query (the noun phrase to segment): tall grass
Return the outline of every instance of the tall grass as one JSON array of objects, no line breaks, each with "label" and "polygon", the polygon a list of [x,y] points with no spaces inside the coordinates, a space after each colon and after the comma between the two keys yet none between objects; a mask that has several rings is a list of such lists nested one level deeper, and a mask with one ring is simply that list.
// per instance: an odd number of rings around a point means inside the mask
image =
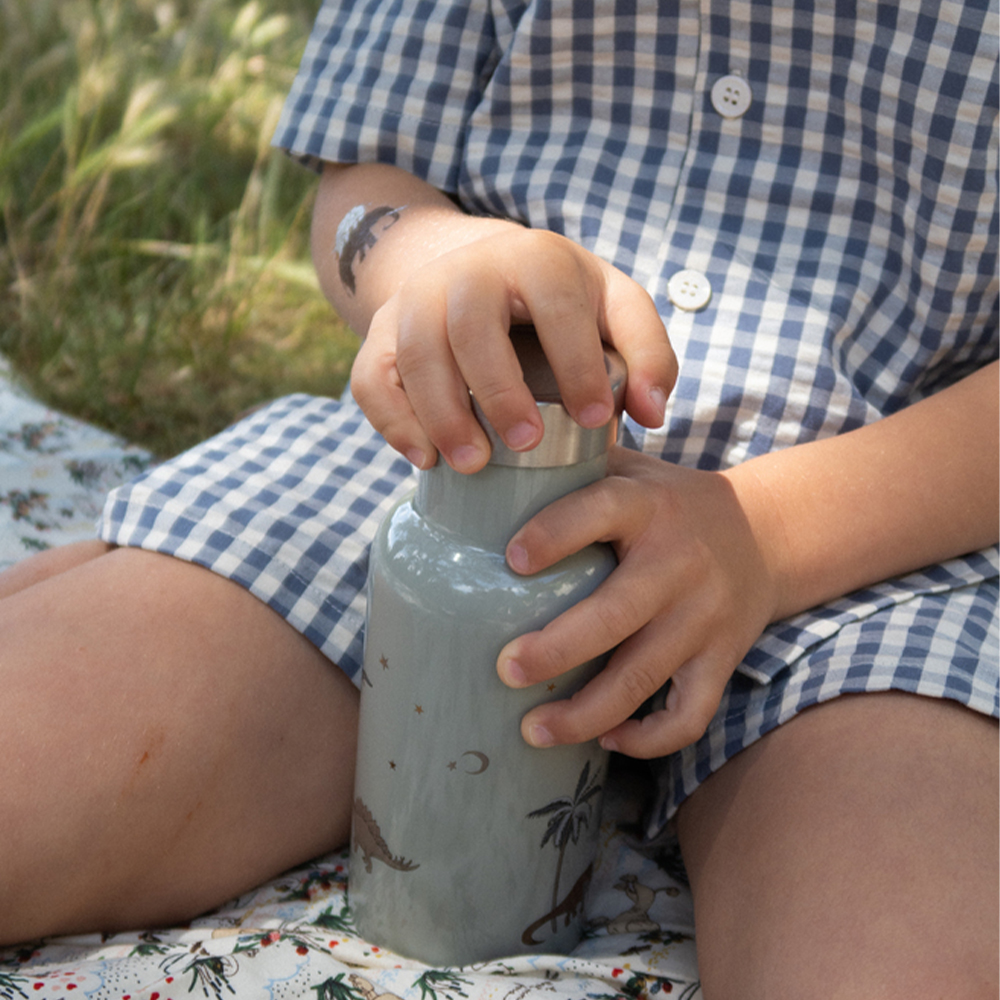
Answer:
[{"label": "tall grass", "polygon": [[321,297],[308,258],[308,222],[316,178],[267,145],[320,0],[0,0],[0,347],[34,392],[50,403],[122,434],[162,455],[172,454],[213,433],[245,408],[289,390],[337,394],[345,381],[356,343]]}]

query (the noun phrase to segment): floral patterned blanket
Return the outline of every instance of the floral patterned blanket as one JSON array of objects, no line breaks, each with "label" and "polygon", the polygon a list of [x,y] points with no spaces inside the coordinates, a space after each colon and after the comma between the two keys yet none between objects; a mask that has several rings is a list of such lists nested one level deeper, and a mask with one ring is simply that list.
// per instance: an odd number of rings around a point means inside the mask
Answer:
[{"label": "floral patterned blanket", "polygon": [[150,456],[138,448],[130,447],[108,433],[50,410],[32,399],[15,385],[4,360],[0,357],[0,570],[33,552],[59,545],[94,537],[94,524],[108,489],[144,470],[150,463]]},{"label": "floral patterned blanket", "polygon": [[[0,1000],[91,998],[98,1000],[180,1000],[186,998],[257,1000],[558,1000],[699,999],[691,897],[675,840],[653,848],[640,846],[639,773],[620,767],[609,784],[601,825],[600,852],[585,902],[588,931],[572,954],[517,956],[467,967],[431,968],[362,940],[354,928],[349,901],[349,855],[345,852],[321,857],[182,927],[141,929],[126,933],[55,938],[0,951]],[[148,466],[151,457],[104,432],[45,408],[15,387],[6,370],[0,367],[0,569],[42,548],[93,536],[93,523],[108,488]]]}]

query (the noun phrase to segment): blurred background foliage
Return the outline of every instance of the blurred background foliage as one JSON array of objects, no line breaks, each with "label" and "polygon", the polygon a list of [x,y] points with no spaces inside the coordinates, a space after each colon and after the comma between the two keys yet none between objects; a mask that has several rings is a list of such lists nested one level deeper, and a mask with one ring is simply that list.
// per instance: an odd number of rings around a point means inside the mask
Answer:
[{"label": "blurred background foliage", "polygon": [[356,342],[319,293],[308,253],[308,229],[316,176],[268,145],[320,0],[0,0],[0,349],[31,392],[48,403],[168,456],[214,433],[247,408],[291,390],[335,396],[345,383]]}]

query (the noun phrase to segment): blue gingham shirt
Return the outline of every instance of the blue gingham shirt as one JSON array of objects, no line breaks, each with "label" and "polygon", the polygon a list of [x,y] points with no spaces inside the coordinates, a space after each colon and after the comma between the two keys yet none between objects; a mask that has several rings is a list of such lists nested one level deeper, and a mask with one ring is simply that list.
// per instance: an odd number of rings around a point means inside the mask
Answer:
[{"label": "blue gingham shirt", "polygon": [[[627,425],[626,442],[664,460],[717,470],[762,453],[850,430],[917,401],[998,357],[997,202],[998,15],[991,2],[856,3],[603,0],[339,0],[323,4],[274,141],[305,161],[391,162],[458,196],[469,212],[499,215],[565,234],[628,273],[654,296],[679,357],[681,374],[661,429]],[[921,595],[953,592],[997,577],[996,547],[867,589],[769,628],[739,670],[761,682],[850,624]],[[679,301],[669,281],[681,271],[693,272],[707,304]],[[724,78],[735,81],[747,105],[734,117],[712,93]],[[995,621],[995,593],[986,588],[976,606],[980,623]],[[997,685],[987,681],[972,700],[996,712]],[[902,644],[923,660],[935,642]]]}]

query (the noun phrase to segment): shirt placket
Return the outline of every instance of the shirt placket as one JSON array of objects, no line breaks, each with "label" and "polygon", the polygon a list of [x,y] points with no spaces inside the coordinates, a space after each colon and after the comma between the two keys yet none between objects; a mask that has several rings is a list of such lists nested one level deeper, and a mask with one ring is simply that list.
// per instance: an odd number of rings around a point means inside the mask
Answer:
[{"label": "shirt placket", "polygon": [[[716,231],[725,210],[725,195],[695,181],[695,173],[703,168],[705,147],[714,142],[720,157],[724,157],[726,139],[737,140],[741,119],[755,102],[749,75],[750,40],[734,30],[722,37],[718,29],[718,19],[711,0],[694,3],[700,39],[692,85],[693,93],[690,136],[670,214],[662,231],[661,252],[648,289],[664,312],[672,317],[675,337],[688,327],[690,317],[710,306],[715,290],[712,276]],[[750,3],[728,5],[730,23],[750,23]],[[715,30],[710,24],[715,14]]]}]

